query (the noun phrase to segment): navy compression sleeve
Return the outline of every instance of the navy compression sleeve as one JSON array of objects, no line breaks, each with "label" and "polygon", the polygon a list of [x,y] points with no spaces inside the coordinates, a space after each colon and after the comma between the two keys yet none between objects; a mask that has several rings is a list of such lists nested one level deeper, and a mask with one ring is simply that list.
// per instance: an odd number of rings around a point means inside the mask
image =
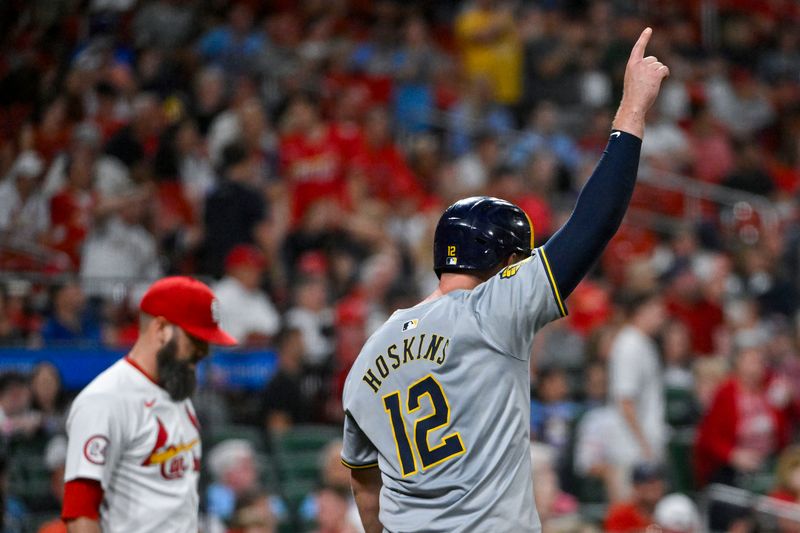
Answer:
[{"label": "navy compression sleeve", "polygon": [[614,131],[601,158],[592,175],[582,189],[570,218],[547,242],[544,248],[561,297],[565,298],[571,293],[597,260],[607,244],[616,232],[626,212],[636,182],[641,144],[641,139],[629,133]]}]

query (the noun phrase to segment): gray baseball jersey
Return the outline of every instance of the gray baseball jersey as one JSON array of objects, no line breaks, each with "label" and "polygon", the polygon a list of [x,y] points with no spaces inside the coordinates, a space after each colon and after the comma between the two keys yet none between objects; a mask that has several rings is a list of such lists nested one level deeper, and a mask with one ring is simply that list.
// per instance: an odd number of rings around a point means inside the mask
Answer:
[{"label": "gray baseball jersey", "polygon": [[441,297],[395,313],[367,341],[346,380],[343,396],[345,416],[342,462],[350,468],[380,467],[382,478],[379,518],[386,531],[395,532],[537,532],[541,529],[533,498],[529,440],[530,409],[529,360],[535,332],[547,323],[566,314],[543,249],[538,248],[530,258],[509,267],[475,289],[453,291]]}]

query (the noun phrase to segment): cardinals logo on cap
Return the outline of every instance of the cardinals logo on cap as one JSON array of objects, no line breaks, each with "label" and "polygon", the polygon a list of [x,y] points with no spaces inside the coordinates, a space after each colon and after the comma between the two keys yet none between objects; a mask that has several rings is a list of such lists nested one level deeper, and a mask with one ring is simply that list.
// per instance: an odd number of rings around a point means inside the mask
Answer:
[{"label": "cardinals logo on cap", "polygon": [[211,315],[212,319],[215,324],[219,324],[221,315],[220,310],[220,305],[218,299],[214,298],[211,302],[210,307]]}]

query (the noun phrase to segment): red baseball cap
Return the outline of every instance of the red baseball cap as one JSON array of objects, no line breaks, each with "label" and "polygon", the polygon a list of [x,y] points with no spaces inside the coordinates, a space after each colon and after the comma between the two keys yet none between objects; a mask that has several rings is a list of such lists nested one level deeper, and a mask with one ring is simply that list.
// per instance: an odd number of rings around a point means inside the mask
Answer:
[{"label": "red baseball cap", "polygon": [[225,264],[225,269],[228,270],[243,266],[248,266],[262,270],[266,265],[266,259],[259,249],[252,245],[244,244],[240,244],[231,249],[226,257]]},{"label": "red baseball cap", "polygon": [[237,344],[237,340],[219,327],[219,303],[212,291],[207,285],[195,279],[184,276],[174,276],[160,279],[151,285],[142,298],[140,305],[141,311],[152,316],[160,316],[183,329],[188,333],[211,344],[230,346]]}]

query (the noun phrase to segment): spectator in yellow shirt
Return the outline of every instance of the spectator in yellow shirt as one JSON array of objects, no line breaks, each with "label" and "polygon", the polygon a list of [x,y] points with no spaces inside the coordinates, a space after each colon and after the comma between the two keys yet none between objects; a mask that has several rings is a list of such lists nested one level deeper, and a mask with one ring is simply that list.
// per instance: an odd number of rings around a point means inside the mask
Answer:
[{"label": "spectator in yellow shirt", "polygon": [[505,105],[515,105],[520,99],[522,87],[522,46],[515,24],[512,10],[509,6],[493,0],[476,0],[457,17],[455,28],[466,74],[471,79],[482,77],[493,81],[496,101]]}]

